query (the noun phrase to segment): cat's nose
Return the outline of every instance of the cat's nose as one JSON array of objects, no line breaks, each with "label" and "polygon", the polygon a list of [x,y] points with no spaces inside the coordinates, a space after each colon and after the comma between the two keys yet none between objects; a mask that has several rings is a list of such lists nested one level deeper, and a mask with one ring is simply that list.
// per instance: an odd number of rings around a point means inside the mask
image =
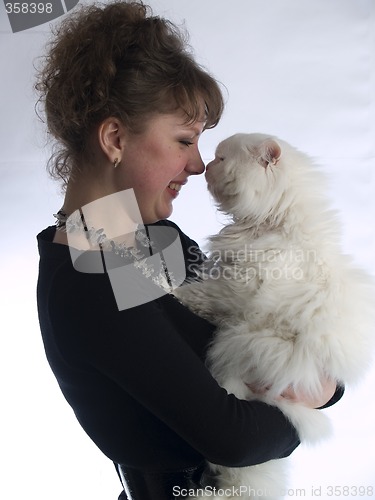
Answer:
[{"label": "cat's nose", "polygon": [[209,162],[206,166],[206,172],[208,170],[211,165],[212,165],[213,161]]},{"label": "cat's nose", "polygon": [[217,156],[215,159],[210,162],[206,165],[206,171],[211,167],[220,162],[221,161],[219,157],[218,159]]}]

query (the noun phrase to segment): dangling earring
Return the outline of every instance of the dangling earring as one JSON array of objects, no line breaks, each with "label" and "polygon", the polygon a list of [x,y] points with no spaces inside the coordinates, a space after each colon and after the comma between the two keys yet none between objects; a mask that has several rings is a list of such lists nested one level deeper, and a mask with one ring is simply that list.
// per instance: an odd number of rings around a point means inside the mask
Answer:
[{"label": "dangling earring", "polygon": [[117,167],[120,163],[122,161],[117,158],[115,158],[115,161],[114,159],[113,164],[114,168],[118,168]]}]

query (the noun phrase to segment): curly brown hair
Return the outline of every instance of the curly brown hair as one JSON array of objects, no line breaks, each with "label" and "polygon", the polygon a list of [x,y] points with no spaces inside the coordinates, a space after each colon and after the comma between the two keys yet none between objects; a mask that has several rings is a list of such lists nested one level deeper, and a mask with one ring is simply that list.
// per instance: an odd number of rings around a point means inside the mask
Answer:
[{"label": "curly brown hair", "polygon": [[182,109],[186,114],[188,122],[193,122],[201,116],[203,99],[206,109],[206,128],[212,128],[217,125],[224,108],[222,93],[216,80],[205,70],[196,63],[188,49],[185,35],[166,19],[151,16],[151,9],[140,1],[118,1],[104,5],[96,4],[80,7],[65,19],[56,30],[38,75],[35,87],[40,94],[39,103],[43,104],[49,131],[56,140],[57,149],[49,161],[49,171],[53,178],[62,180],[66,184],[74,168],[85,158],[89,135],[103,120],[111,116],[116,117],[134,133],[140,133],[147,118],[156,113],[167,113]]}]

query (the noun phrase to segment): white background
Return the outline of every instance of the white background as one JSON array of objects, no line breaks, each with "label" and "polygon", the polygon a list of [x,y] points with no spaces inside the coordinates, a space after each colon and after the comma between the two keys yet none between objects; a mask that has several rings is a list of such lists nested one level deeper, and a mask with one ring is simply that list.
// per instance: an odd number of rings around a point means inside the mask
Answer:
[{"label": "white background", "polygon": [[[149,0],[155,13],[167,16],[179,24],[185,21],[197,59],[225,85],[227,105],[224,118],[217,128],[204,134],[201,140],[201,152],[205,161],[212,159],[217,141],[237,132],[267,132],[283,138],[314,157],[330,177],[330,195],[334,206],[339,209],[343,226],[343,246],[346,252],[353,254],[357,262],[374,274],[375,234],[375,2],[370,0]],[[42,52],[50,26],[45,25],[13,35],[3,6],[0,2],[0,193],[1,319],[0,355],[1,413],[0,440],[1,465],[0,498],[6,500],[33,498],[40,500],[109,500],[117,498],[120,487],[111,462],[98,451],[76,422],[73,414],[61,394],[45,359],[38,326],[35,297],[38,259],[35,236],[40,230],[54,221],[52,214],[62,206],[59,187],[48,179],[45,169],[48,152],[43,128],[34,114],[33,63]],[[327,411],[334,421],[336,437],[312,449],[300,447],[294,454],[289,498],[331,498],[328,486],[339,487],[337,498],[358,498],[360,492],[344,490],[343,486],[375,486],[374,390],[375,372],[374,368],[360,387],[349,391],[339,404]],[[204,177],[189,180],[176,202],[172,219],[188,234],[204,246],[204,238],[220,229],[220,220],[206,191]]]}]

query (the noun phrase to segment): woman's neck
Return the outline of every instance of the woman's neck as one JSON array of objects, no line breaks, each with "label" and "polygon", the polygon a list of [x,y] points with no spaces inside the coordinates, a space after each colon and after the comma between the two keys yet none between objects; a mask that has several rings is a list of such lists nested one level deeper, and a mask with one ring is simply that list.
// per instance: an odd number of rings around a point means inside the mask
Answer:
[{"label": "woman's neck", "polygon": [[[99,231],[104,234],[106,239],[131,246],[134,242],[134,235],[138,226],[142,221],[134,191],[130,189],[118,192],[104,180],[88,183],[82,182],[82,176],[68,183],[62,211],[68,216],[67,225],[68,231],[56,231],[54,242],[71,245],[76,248],[87,249],[92,249],[92,245],[88,239],[88,230],[92,233]],[[78,220],[80,225],[76,226]]]}]

